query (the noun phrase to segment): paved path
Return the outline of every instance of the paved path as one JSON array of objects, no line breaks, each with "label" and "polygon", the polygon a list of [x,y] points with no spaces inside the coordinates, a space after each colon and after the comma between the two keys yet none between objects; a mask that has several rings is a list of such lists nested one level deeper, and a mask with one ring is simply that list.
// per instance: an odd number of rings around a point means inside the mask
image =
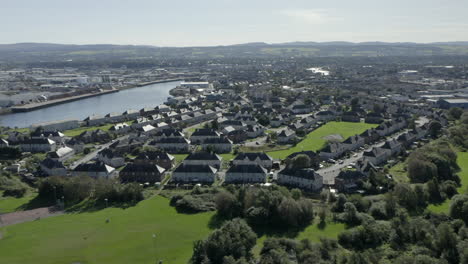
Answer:
[{"label": "paved path", "polygon": [[8,213],[0,215],[0,227],[31,221],[38,220],[49,217],[63,214],[64,212],[60,210],[56,210],[55,207],[44,207],[30,210]]}]

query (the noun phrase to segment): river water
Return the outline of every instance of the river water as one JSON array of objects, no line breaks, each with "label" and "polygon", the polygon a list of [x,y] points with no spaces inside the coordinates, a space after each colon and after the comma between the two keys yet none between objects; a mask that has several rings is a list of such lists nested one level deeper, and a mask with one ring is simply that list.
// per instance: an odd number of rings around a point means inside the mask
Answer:
[{"label": "river water", "polygon": [[169,96],[169,91],[173,88],[180,84],[179,80],[174,82],[159,83],[120,91],[116,93],[107,94],[61,104],[23,113],[16,113],[5,115],[0,115],[0,125],[12,127],[28,127],[33,124],[68,119],[75,119],[82,120],[93,114],[105,115],[112,112],[121,113],[130,109],[139,110],[145,107],[154,107],[166,101]]}]

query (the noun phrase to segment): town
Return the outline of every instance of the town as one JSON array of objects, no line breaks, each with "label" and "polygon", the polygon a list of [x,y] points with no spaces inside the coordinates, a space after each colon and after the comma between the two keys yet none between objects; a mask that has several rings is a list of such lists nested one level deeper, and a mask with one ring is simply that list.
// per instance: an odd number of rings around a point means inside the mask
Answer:
[{"label": "town", "polygon": [[[31,199],[40,201],[39,205],[28,204],[24,213],[13,208],[0,218],[5,226],[92,208],[133,204],[159,196],[167,197],[178,212],[195,213],[216,211],[228,218],[239,214],[225,208],[226,201],[240,195],[241,190],[255,189],[251,199],[257,199],[261,190],[285,190],[293,195],[299,191],[300,200],[310,201],[313,208],[323,208],[345,197],[378,197],[396,191],[401,184],[424,183],[430,180],[413,179],[420,169],[429,169],[422,164],[408,165],[415,157],[453,134],[468,105],[468,86],[466,66],[455,63],[441,66],[419,61],[379,64],[370,59],[343,60],[337,63],[323,58],[318,65],[313,58],[268,59],[230,61],[221,59],[184,67],[131,69],[122,66],[114,69],[103,69],[96,75],[72,68],[9,68],[0,72],[4,92],[31,86],[19,102],[2,101],[4,108],[48,102],[55,99],[108,90],[137,89],[142,85],[162,81],[178,81],[164,102],[138,109],[127,109],[120,113],[94,114],[85,118],[35,123],[25,127],[3,127],[1,131],[0,152],[2,171],[0,190],[7,199]],[[448,201],[465,182],[456,179],[450,173],[436,184]],[[332,214],[314,209],[318,216],[306,216],[306,222],[319,216],[325,222]],[[349,209],[336,209],[333,221],[351,223],[335,216]],[[283,219],[283,223],[300,226],[302,220]],[[259,211],[255,220],[269,226]],[[460,145],[466,144],[465,135],[460,135]],[[371,214],[377,219],[386,219],[377,213]],[[251,211],[242,213],[249,219]],[[455,184],[451,193],[445,190]],[[466,158],[459,166],[466,165]]]}]

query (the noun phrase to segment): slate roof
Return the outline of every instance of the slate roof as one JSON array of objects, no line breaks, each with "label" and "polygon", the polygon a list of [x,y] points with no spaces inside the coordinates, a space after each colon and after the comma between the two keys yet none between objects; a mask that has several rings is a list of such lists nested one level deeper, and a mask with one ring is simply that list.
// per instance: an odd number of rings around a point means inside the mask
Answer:
[{"label": "slate roof", "polygon": [[267,161],[272,161],[273,159],[268,155],[266,153],[258,152],[247,153],[241,152],[236,156],[234,160],[243,160],[247,159],[251,161],[253,161],[257,159],[258,157],[260,160]]},{"label": "slate roof", "polygon": [[266,174],[267,172],[267,170],[261,166],[257,164],[251,164],[247,165],[234,165],[229,168],[226,173],[261,173]]},{"label": "slate roof", "polygon": [[211,173],[213,174],[217,172],[217,171],[215,168],[208,165],[194,165],[180,164],[174,171],[174,172],[193,173]]}]

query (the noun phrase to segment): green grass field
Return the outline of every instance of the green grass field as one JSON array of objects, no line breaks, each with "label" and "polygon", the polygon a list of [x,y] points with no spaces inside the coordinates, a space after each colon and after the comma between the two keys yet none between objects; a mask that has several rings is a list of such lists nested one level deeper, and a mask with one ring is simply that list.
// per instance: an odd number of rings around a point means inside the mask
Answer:
[{"label": "green grass field", "polygon": [[[309,226],[297,234],[292,235],[284,234],[279,234],[279,237],[288,237],[292,239],[295,239],[299,241],[304,239],[308,239],[313,242],[319,242],[322,237],[326,238],[337,239],[339,233],[340,233],[346,229],[345,224],[334,222],[327,222],[325,226],[319,228],[318,219],[316,219],[313,224]],[[275,235],[264,235],[258,238],[257,243],[253,250],[254,256],[259,256],[265,240],[269,237],[275,237]]]},{"label": "green grass field", "polygon": [[69,130],[67,130],[63,132],[66,136],[73,137],[79,135],[84,132],[87,131],[91,131],[95,130],[100,129],[104,131],[108,131],[113,125],[114,124],[108,124],[101,126],[85,127],[81,127]]},{"label": "green grass field", "polygon": [[407,175],[408,175],[406,169],[405,171],[406,162],[399,162],[393,166],[389,169],[389,174],[391,174],[396,182],[401,183],[405,183],[409,182],[409,179]]},{"label": "green grass field", "polygon": [[[187,263],[192,253],[193,242],[206,237],[210,232],[209,223],[213,213],[205,213],[189,215],[177,213],[175,209],[169,206],[169,201],[165,198],[157,197],[140,202],[137,206],[126,209],[111,208],[95,212],[63,215],[6,227],[2,229],[3,236],[0,240],[0,263],[14,264],[19,263],[87,263],[154,263],[161,258],[166,263]],[[109,223],[104,222],[107,218],[111,219]],[[152,234],[156,234],[156,239],[153,240]]]},{"label": "green grass field", "polygon": [[0,214],[14,212],[18,210],[20,210],[21,206],[25,205],[26,204],[34,198],[37,194],[35,193],[30,193],[21,198],[7,197],[2,197],[2,193],[0,191]]},{"label": "green grass field", "polygon": [[325,145],[326,141],[325,137],[334,134],[339,134],[344,140],[350,136],[356,135],[361,133],[370,128],[378,126],[374,124],[359,123],[349,122],[328,122],[328,123],[317,129],[309,133],[306,138],[293,147],[283,150],[268,152],[269,155],[276,159],[284,159],[289,155],[295,152],[311,150],[316,151],[320,149]]},{"label": "green grass field", "polygon": [[[467,193],[468,187],[468,152],[457,152],[457,163],[459,166],[461,170],[458,174],[461,180],[461,185],[458,189],[458,193]],[[448,214],[450,206],[451,201],[452,200],[448,199],[443,202],[444,203],[438,204],[432,204],[428,206],[428,210],[429,210],[436,213],[446,213]]]}]

